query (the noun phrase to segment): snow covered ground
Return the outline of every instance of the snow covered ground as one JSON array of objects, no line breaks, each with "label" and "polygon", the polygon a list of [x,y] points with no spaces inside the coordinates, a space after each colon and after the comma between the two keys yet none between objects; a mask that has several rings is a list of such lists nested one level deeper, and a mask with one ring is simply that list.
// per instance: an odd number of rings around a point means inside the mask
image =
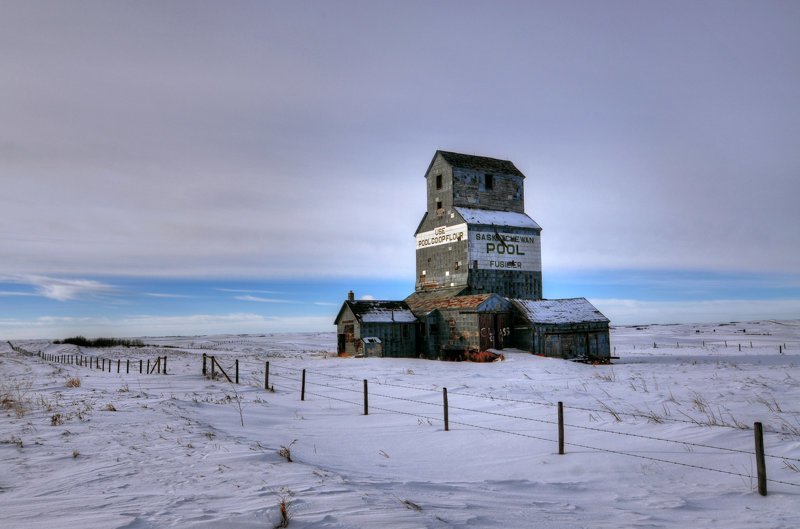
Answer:
[{"label": "snow covered ground", "polygon": [[[724,324],[625,327],[613,329],[612,344],[619,359],[609,366],[584,365],[505,350],[506,361],[489,364],[453,363],[408,359],[336,358],[334,333],[146,338],[147,349],[83,349],[41,341],[12,342],[31,353],[92,355],[112,359],[112,372],[59,363],[13,351],[6,341],[0,347],[0,528],[273,528],[280,523],[279,503],[287,501],[290,527],[497,527],[800,528],[800,321]],[[753,422],[764,423],[769,496],[761,497],[756,490]],[[240,385],[201,376],[202,354],[214,355],[232,377],[235,358],[240,362]],[[138,374],[138,360],[167,355],[169,375]],[[566,455],[558,455],[556,402],[564,402]],[[450,429],[443,430],[443,387],[448,389]],[[369,383],[369,415],[363,415],[363,379]],[[263,389],[265,361],[269,361],[272,392]],[[306,400],[300,401],[301,369],[307,369]],[[70,378],[80,379],[80,387],[67,387]],[[125,375],[125,359],[137,360]],[[278,453],[288,447],[292,463]]]}]

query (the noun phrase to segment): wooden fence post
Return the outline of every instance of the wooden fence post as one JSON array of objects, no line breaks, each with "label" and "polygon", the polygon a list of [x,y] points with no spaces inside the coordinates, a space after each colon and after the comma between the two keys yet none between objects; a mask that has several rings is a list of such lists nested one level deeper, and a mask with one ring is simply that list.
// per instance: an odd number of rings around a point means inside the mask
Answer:
[{"label": "wooden fence post", "polygon": [[164,359],[163,370],[163,374],[166,375],[167,373],[167,357],[166,355],[162,358]]},{"label": "wooden fence post", "polygon": [[149,374],[150,374],[150,360],[148,357],[147,362],[147,369],[146,373]]},{"label": "wooden fence post", "polygon": [[269,361],[266,361],[265,366],[265,371],[264,388],[265,390],[269,390]]},{"label": "wooden fence post", "polygon": [[559,455],[564,455],[564,430],[563,407],[563,402],[559,401],[558,404],[558,439]]},{"label": "wooden fence post", "polygon": [[207,374],[206,360],[207,356],[206,353],[203,353],[202,356],[203,363],[202,364],[202,372],[203,376],[206,376]]},{"label": "wooden fence post", "polygon": [[126,359],[126,374],[129,374],[130,368],[130,359]]},{"label": "wooden fence post", "polygon": [[758,479],[758,491],[760,495],[765,496],[767,495],[767,482],[765,460],[763,438],[763,430],[761,422],[754,422],[755,448]]},{"label": "wooden fence post", "polygon": [[444,421],[444,427],[445,431],[449,431],[449,420],[448,405],[447,388],[443,388],[443,399]]},{"label": "wooden fence post", "polygon": [[235,383],[238,384],[239,384],[239,362],[238,357],[235,361]]},{"label": "wooden fence post", "polygon": [[140,374],[142,374],[143,366],[143,361],[141,358],[139,361],[139,368]]},{"label": "wooden fence post", "polygon": [[215,358],[214,356],[210,356],[211,368],[211,379],[214,380],[215,378]]},{"label": "wooden fence post", "polygon": [[112,362],[110,358],[108,361],[108,371],[110,374],[112,367]]},{"label": "wooden fence post", "polygon": [[301,396],[301,401],[304,401],[305,393],[306,372],[305,368],[302,371]]},{"label": "wooden fence post", "polygon": [[364,415],[368,415],[368,383],[367,379],[363,379],[363,386],[364,408]]},{"label": "wooden fence post", "polygon": [[121,359],[118,359],[117,366],[117,373],[120,373]]}]

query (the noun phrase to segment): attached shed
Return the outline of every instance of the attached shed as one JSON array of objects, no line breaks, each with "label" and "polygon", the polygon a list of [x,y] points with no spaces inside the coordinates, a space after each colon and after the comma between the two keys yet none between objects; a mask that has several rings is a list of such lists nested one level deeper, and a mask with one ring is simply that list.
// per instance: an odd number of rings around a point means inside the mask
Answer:
[{"label": "attached shed", "polygon": [[422,349],[426,357],[453,360],[462,358],[467,351],[484,351],[488,349],[500,349],[511,345],[512,305],[507,299],[497,294],[480,294],[445,298],[433,297],[427,299],[412,297],[407,298],[408,303],[414,313],[423,323],[423,340]]},{"label": "attached shed", "polygon": [[418,357],[416,334],[416,318],[406,303],[402,301],[347,300],[343,304],[335,320],[337,328],[337,353],[342,354],[379,356],[388,357]]},{"label": "attached shed", "polygon": [[574,298],[570,299],[542,300],[537,301],[516,299],[510,300],[515,309],[514,322],[514,342],[516,347],[543,356],[606,362],[610,358],[609,320],[585,298]]}]

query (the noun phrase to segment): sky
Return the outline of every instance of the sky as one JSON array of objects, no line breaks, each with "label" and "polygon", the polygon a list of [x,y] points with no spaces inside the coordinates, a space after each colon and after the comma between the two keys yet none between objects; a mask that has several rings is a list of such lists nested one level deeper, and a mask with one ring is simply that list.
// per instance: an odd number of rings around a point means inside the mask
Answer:
[{"label": "sky", "polygon": [[414,289],[414,232],[425,208],[424,172],[437,149],[509,159],[525,174],[526,212],[542,226],[543,291],[547,298],[586,296],[616,324],[800,318],[800,6],[797,2],[475,1],[46,2],[0,1],[0,338],[238,333],[333,330],[332,320],[350,288],[358,298],[402,299]]}]

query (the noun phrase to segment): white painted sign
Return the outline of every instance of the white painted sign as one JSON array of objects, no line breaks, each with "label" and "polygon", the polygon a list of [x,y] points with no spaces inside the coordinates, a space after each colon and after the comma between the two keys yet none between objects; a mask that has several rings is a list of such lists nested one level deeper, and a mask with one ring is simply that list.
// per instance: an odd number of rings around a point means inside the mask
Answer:
[{"label": "white painted sign", "polygon": [[541,271],[541,251],[540,238],[532,233],[526,234],[507,233],[487,227],[475,228],[468,230],[468,224],[464,223],[458,225],[438,228],[418,234],[416,238],[416,247],[418,251],[427,248],[468,240],[468,266],[473,269],[477,261],[477,269],[502,270]]},{"label": "white painted sign", "polygon": [[471,265],[477,261],[477,269],[504,269],[526,271],[541,271],[541,254],[540,237],[532,234],[520,234],[506,233],[488,228],[483,228],[479,230],[469,230],[469,259]]},{"label": "white painted sign", "polygon": [[445,244],[449,244],[461,241],[467,239],[467,223],[457,225],[437,228],[433,230],[421,233],[416,236],[416,250]]}]

